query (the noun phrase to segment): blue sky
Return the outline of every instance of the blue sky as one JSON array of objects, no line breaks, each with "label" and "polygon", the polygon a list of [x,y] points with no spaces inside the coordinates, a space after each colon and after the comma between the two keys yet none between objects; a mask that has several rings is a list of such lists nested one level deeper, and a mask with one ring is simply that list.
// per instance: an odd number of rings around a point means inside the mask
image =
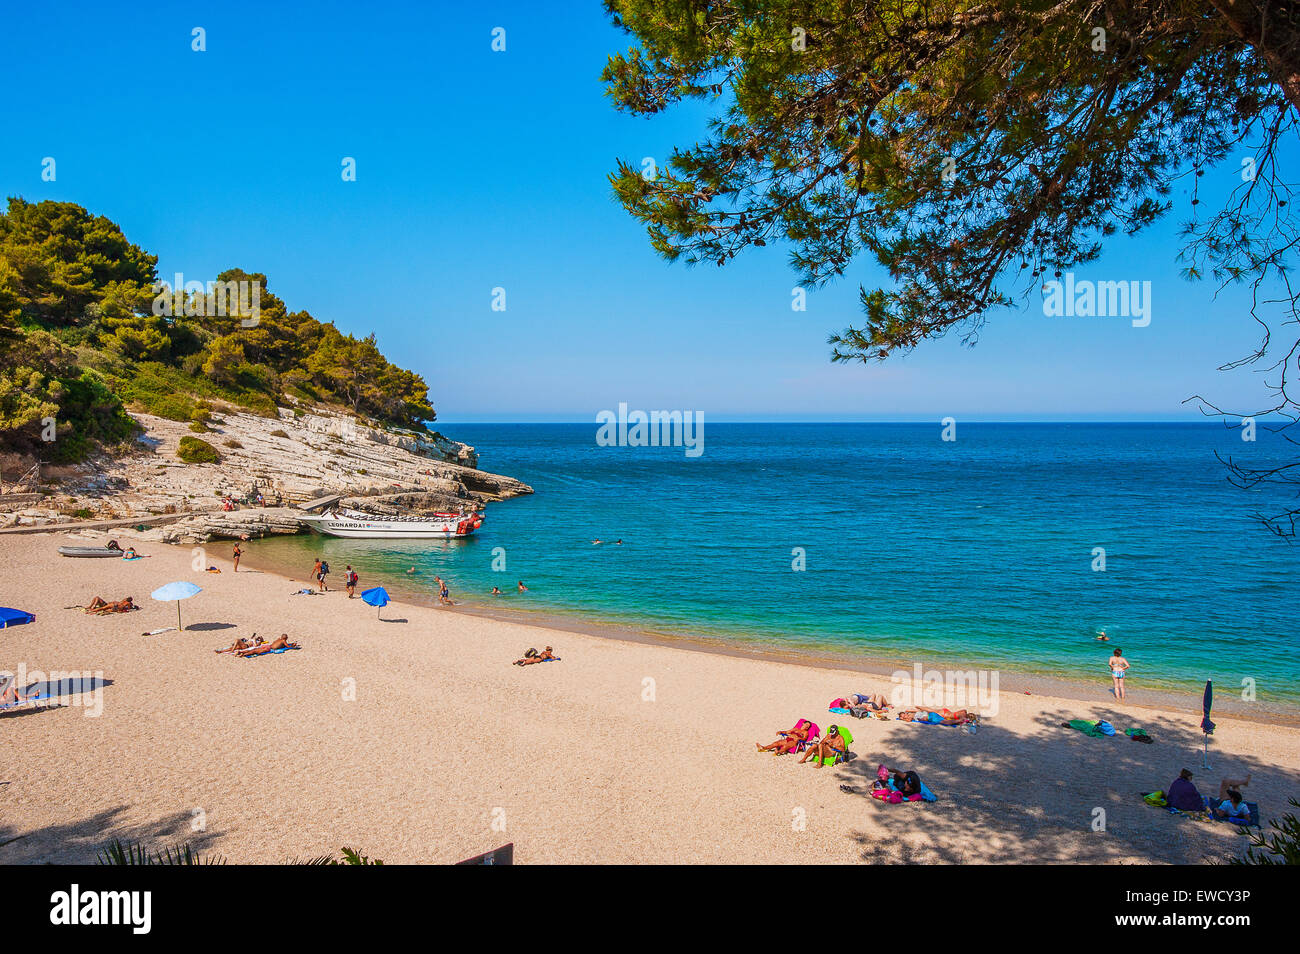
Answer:
[{"label": "blue sky", "polygon": [[[1266,399],[1260,374],[1215,368],[1253,349],[1257,338],[1243,298],[1185,282],[1178,275],[1176,216],[1137,240],[1115,239],[1100,262],[1076,270],[1079,278],[1150,280],[1153,288],[1153,322],[1141,330],[1115,318],[1045,318],[1039,306],[995,315],[974,350],[943,339],[882,365],[830,365],[825,337],[858,319],[857,285],[879,282],[879,269],[862,259],[839,285],[810,292],[806,313],[790,310],[795,278],[780,247],[753,250],[723,269],[673,266],[653,255],[642,229],[613,202],[606,177],[618,158],[665,160],[673,144],[694,142],[704,127],[698,106],[649,121],[619,115],[604,96],[598,76],[608,54],[628,44],[593,1],[540,10],[525,3],[392,5],[142,4],[111,12],[89,4],[10,4],[0,45],[7,76],[6,137],[0,148],[0,183],[6,195],[74,201],[121,223],[129,238],[160,256],[159,273],[206,281],[227,266],[265,272],[275,295],[357,336],[374,332],[389,358],[426,376],[440,421],[592,420],[597,410],[614,407],[695,409],[713,420],[1177,419],[1200,416],[1181,401],[1199,392],[1232,409],[1254,410]],[[357,182],[341,180],[342,157],[356,158]],[[206,29],[207,52],[191,51],[192,28]],[[42,158],[57,160],[57,181],[41,181]],[[493,287],[506,289],[507,311],[490,310]],[[491,51],[492,29],[506,29],[506,52]]]}]

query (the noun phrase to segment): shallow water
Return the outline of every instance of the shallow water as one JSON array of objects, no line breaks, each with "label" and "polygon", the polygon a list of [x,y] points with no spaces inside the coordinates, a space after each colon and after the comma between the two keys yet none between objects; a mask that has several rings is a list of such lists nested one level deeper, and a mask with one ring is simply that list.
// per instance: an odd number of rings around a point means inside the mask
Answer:
[{"label": "shallow water", "polygon": [[[462,425],[448,430],[478,448],[484,469],[517,477],[535,486],[536,495],[489,506],[483,529],[470,540],[403,542],[301,537],[254,541],[249,557],[306,575],[315,555],[324,554],[340,587],[345,563],[356,565],[364,587],[382,583],[397,593],[432,599],[435,574],[449,580],[455,600],[483,607],[576,616],[646,631],[717,639],[737,647],[810,649],[897,662],[923,657],[1109,682],[1105,660],[1117,645],[1131,661],[1133,684],[1192,690],[1213,677],[1220,692],[1235,693],[1249,679],[1266,705],[1300,706],[1298,545],[1262,530],[1252,515],[1282,509],[1295,498],[1233,489],[1213,452],[1260,460],[1283,457],[1285,442],[1261,429],[1254,445],[1218,424],[961,424],[956,442],[941,441],[939,424],[708,424],[703,456],[689,459],[681,447],[598,447],[595,424]],[[1093,570],[1098,546],[1105,549],[1105,570]],[[508,595],[487,596],[495,584]],[[1093,639],[1103,629],[1110,644]]]}]

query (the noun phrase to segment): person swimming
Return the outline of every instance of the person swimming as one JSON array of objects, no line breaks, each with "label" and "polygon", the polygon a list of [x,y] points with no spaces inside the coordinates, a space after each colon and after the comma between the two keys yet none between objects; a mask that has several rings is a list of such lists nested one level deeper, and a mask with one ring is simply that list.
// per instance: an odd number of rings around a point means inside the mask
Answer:
[{"label": "person swimming", "polygon": [[491,591],[490,595],[504,595],[498,586],[494,586]]},{"label": "person swimming", "polygon": [[522,580],[519,580],[517,587],[519,592],[527,592],[529,588],[525,586]]}]

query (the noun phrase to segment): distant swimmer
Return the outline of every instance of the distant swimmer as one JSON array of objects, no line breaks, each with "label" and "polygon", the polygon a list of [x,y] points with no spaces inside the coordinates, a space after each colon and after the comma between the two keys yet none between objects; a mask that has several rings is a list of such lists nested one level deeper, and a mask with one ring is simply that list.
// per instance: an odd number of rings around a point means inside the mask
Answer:
[{"label": "distant swimmer", "polygon": [[408,575],[411,575],[417,573],[416,568],[413,566],[406,571]]},{"label": "distant swimmer", "polygon": [[518,592],[527,592],[528,588],[524,584],[521,579],[518,583]]},{"label": "distant swimmer", "polygon": [[592,545],[598,545],[604,542],[599,539],[595,539],[591,541]]},{"label": "distant swimmer", "polygon": [[615,541],[616,546],[617,545],[622,545],[623,542],[621,538]]},{"label": "distant swimmer", "polygon": [[490,595],[504,595],[498,586],[494,586],[491,591]]},{"label": "distant swimmer", "polygon": [[1109,641],[1109,638],[1103,629],[1097,637],[1094,637],[1099,641]]}]

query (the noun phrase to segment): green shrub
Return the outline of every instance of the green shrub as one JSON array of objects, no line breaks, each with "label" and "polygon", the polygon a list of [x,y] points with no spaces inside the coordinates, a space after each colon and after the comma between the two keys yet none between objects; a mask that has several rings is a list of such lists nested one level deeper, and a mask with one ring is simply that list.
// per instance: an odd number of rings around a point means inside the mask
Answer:
[{"label": "green shrub", "polygon": [[[1270,833],[1259,828],[1248,830],[1249,846],[1243,857],[1232,859],[1230,863],[1236,865],[1300,865],[1300,821],[1294,813],[1287,812],[1280,821],[1274,820],[1270,822]],[[1292,807],[1300,808],[1300,801],[1293,797],[1287,800]]]},{"label": "green shrub", "polygon": [[211,431],[211,428],[201,421],[193,421],[189,426],[189,430],[196,433],[206,433]]},{"label": "green shrub", "polygon": [[219,461],[220,457],[216,449],[209,443],[201,439],[193,437],[184,437],[180,440],[177,454],[178,458],[187,463],[215,463]]}]

